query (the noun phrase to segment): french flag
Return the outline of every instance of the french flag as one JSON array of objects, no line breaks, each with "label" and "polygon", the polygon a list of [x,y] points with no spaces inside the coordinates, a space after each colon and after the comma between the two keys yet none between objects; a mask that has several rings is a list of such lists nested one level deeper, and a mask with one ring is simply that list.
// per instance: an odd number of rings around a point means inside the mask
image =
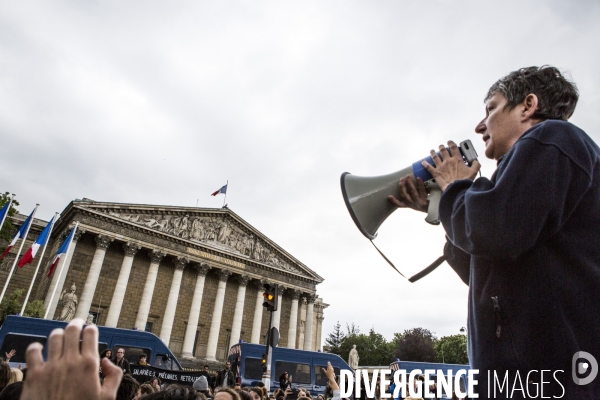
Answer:
[{"label": "french flag", "polygon": [[8,212],[10,204],[10,202],[9,200],[0,210],[0,224],[4,219]]},{"label": "french flag", "polygon": [[226,184],[218,190],[211,194],[211,196],[215,196],[221,193],[226,194],[228,184]]},{"label": "french flag", "polygon": [[52,227],[54,216],[33,244],[23,256],[18,263],[19,268],[21,268],[27,264],[32,262],[36,255],[40,247],[44,246],[48,239],[50,231]]},{"label": "french flag", "polygon": [[4,259],[9,252],[16,243],[17,242],[19,238],[24,238],[25,234],[27,231],[31,222],[35,210],[34,210],[25,221],[20,228],[15,234],[12,239],[12,240],[0,258],[0,260]]},{"label": "french flag", "polygon": [[58,250],[56,255],[51,266],[50,267],[47,275],[48,279],[51,276],[55,269],[58,264],[58,263],[62,256],[64,256],[67,252],[70,243],[73,237],[76,227],[74,227],[71,231]]}]

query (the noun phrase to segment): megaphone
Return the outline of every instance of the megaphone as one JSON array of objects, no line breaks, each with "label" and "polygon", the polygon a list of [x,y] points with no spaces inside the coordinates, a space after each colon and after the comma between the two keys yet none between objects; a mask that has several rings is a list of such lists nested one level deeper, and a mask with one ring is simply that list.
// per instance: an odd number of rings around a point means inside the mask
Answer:
[{"label": "megaphone", "polygon": [[[439,203],[441,196],[441,191],[432,176],[421,164],[422,159],[410,165],[410,166],[390,174],[372,177],[355,176],[345,171],[341,177],[341,187],[344,200],[351,217],[362,234],[371,240],[376,238],[378,229],[382,224],[398,207],[388,201],[388,196],[400,197],[399,183],[400,179],[407,176],[412,176],[412,180],[421,177],[429,193],[428,215],[425,220],[429,223],[435,225],[439,224]],[[469,165],[478,158],[470,140],[466,140],[460,143],[459,148],[464,162]],[[424,159],[431,165],[435,165],[432,158],[429,156]]]},{"label": "megaphone", "polygon": [[[373,241],[377,237],[377,232],[382,223],[398,208],[388,201],[388,196],[400,197],[399,180],[410,175],[412,179],[421,178],[428,190],[428,214],[425,221],[435,225],[439,224],[439,202],[441,198],[441,190],[430,173],[424,168],[419,160],[408,167],[387,175],[372,177],[356,176],[346,172],[341,175],[341,187],[344,200],[351,217],[362,234],[368,238],[381,255],[400,275],[404,276],[395,266],[377,247]],[[460,143],[459,150],[464,162],[470,166],[478,157],[469,139]],[[430,273],[445,261],[445,257],[441,256],[425,269],[408,279],[411,282],[415,282]],[[433,159],[429,156],[424,159],[431,165],[434,165]],[[437,155],[441,158],[439,151]]]}]

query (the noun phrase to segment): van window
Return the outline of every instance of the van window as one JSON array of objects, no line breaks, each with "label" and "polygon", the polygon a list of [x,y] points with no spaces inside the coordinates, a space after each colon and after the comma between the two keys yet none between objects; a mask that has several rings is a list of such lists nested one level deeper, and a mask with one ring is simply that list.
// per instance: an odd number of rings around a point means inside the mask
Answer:
[{"label": "van window", "polygon": [[[322,386],[326,386],[328,382],[328,379],[324,372],[323,374],[323,369],[325,369],[328,367],[325,365],[315,365],[315,385]],[[336,367],[334,367],[333,366],[335,375],[338,376],[340,375],[340,368]]]},{"label": "van window", "polygon": [[254,379],[258,380],[262,379],[263,370],[262,369],[262,358],[254,358],[246,357],[244,367],[244,378],[249,379]]},{"label": "van window", "polygon": [[171,357],[165,354],[157,354],[154,359],[154,361],[153,366],[158,368],[172,370],[180,370],[179,366],[175,363]]},{"label": "van window", "polygon": [[10,362],[24,363],[26,362],[25,357],[26,350],[29,344],[36,342],[41,343],[45,348],[47,338],[44,336],[24,334],[8,333],[5,338],[0,349],[0,354],[3,355],[14,349],[16,351],[15,355],[11,358]]},{"label": "van window", "polygon": [[113,355],[113,360],[117,354],[117,350],[121,348],[124,349],[124,356],[127,361],[131,364],[137,364],[139,361],[139,356],[143,353],[147,355],[147,360],[151,360],[152,352],[150,348],[145,348],[126,346],[117,345],[113,347],[112,351]]},{"label": "van window", "polygon": [[305,364],[292,362],[282,361],[276,361],[276,369],[274,379],[278,379],[283,372],[286,372],[293,377],[292,378],[293,383],[307,384],[311,384],[311,369],[310,364]]}]

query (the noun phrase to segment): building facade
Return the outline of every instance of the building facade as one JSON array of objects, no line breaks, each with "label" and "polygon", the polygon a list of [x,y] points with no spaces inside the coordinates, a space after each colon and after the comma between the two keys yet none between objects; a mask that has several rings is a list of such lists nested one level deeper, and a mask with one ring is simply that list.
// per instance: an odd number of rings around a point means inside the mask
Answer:
[{"label": "building facade", "polygon": [[[85,199],[71,201],[57,222],[34,286],[32,299],[43,299],[49,318],[60,319],[64,306],[60,299],[73,291],[77,298],[75,316],[86,320],[90,315],[98,325],[151,331],[159,336],[179,357],[221,361],[225,359],[229,346],[241,340],[254,343],[264,343],[270,316],[262,305],[262,285],[267,282],[279,284],[279,307],[273,316],[273,323],[280,331],[279,347],[320,350],[323,311],[327,306],[316,293],[316,286],[323,281],[321,277],[247,223],[229,208],[215,209],[109,203]],[[46,276],[53,256],[75,222],[78,229],[69,251],[50,278]],[[30,266],[15,270],[7,292],[30,285],[37,260]],[[25,251],[46,223],[36,220],[23,251]],[[0,284],[4,285],[11,260],[9,256],[0,266]]]}]

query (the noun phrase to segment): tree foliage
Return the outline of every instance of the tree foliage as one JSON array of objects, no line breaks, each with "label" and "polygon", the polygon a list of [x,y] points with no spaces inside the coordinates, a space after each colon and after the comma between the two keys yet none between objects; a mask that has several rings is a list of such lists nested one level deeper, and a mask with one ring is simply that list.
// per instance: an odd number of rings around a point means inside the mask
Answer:
[{"label": "tree foliage", "polygon": [[[15,315],[20,313],[23,304],[22,299],[25,289],[16,289],[9,295],[4,297],[0,306],[0,325],[2,324],[8,315]],[[28,302],[23,315],[26,316],[41,318],[44,316],[45,310],[42,300],[33,300]]]},{"label": "tree foliage", "polygon": [[442,362],[456,364],[468,364],[467,345],[467,336],[462,334],[456,334],[458,335],[445,336],[435,342],[435,348],[437,355],[437,362]]},{"label": "tree foliage", "polygon": [[334,327],[333,333],[332,331],[325,340],[326,345],[329,346],[329,352],[334,354],[341,355],[340,348],[346,335],[344,333],[341,328],[339,321]]},{"label": "tree foliage", "polygon": [[409,330],[405,330],[402,334],[396,333],[394,339],[395,342],[394,357],[404,361],[429,362],[434,362],[436,359],[436,351],[434,345],[436,339],[430,331],[426,329],[418,327]]},{"label": "tree foliage", "polygon": [[[0,231],[0,239],[3,239],[7,241],[11,239],[12,235],[15,233],[16,229],[10,220],[7,217]],[[0,193],[0,208],[10,201],[11,194],[8,191],[4,193]],[[13,216],[17,211],[16,206],[19,206],[19,202],[14,199],[8,212],[8,216]]]},{"label": "tree foliage", "polygon": [[[368,334],[361,334],[358,326],[353,323],[346,325],[346,333],[341,332],[341,326],[338,322],[326,340],[326,342],[330,347],[330,352],[340,355],[343,359],[347,360],[348,356],[355,344],[360,358],[359,365],[363,366],[370,365],[388,365],[392,360],[392,355],[390,343],[380,334],[371,329]],[[339,343],[338,349],[334,349],[337,343]]]}]

